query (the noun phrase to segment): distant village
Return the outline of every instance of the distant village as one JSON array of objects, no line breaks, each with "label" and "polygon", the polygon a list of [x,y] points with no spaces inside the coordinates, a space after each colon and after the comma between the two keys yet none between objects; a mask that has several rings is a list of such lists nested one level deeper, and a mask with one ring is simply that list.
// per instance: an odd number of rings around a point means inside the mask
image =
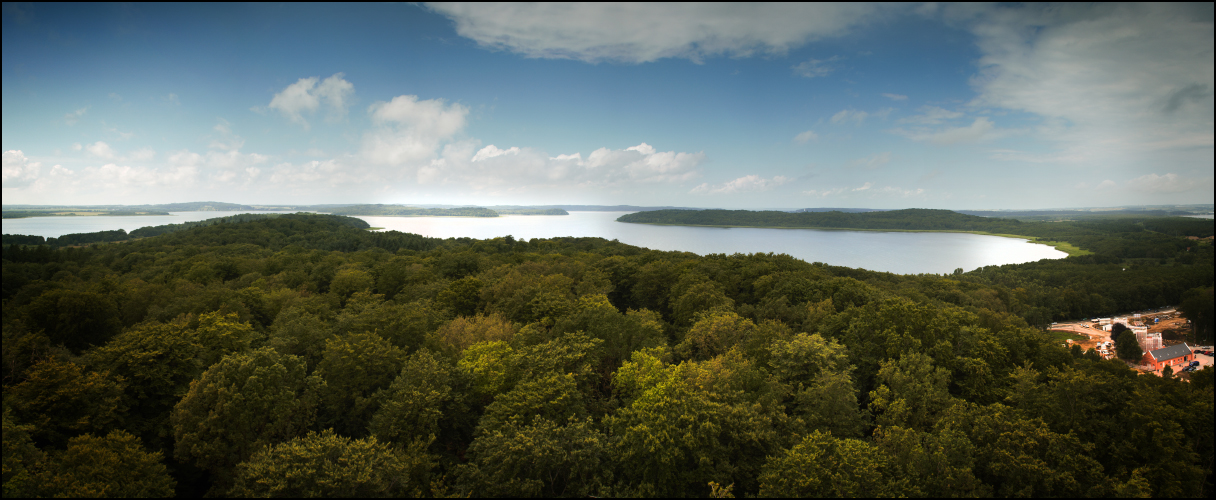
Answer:
[{"label": "distant village", "polygon": [[1172,340],[1164,338],[1163,333],[1169,331],[1189,330],[1192,325],[1173,308],[1154,312],[1136,313],[1119,317],[1096,318],[1079,322],[1053,324],[1051,330],[1078,333],[1089,337],[1088,341],[1069,340],[1067,344],[1079,344],[1083,349],[1092,348],[1104,359],[1116,358],[1115,341],[1111,339],[1111,334],[1120,324],[1133,333],[1143,354],[1138,363],[1128,363],[1143,372],[1161,375],[1167,366],[1174,374],[1191,372],[1212,364],[1212,346],[1193,346],[1182,340]]}]

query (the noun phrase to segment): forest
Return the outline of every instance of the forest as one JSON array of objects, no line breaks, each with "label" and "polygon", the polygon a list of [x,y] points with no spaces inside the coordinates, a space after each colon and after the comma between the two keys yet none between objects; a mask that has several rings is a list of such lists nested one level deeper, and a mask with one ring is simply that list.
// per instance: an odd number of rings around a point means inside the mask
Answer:
[{"label": "forest", "polygon": [[[1046,225],[997,220],[1019,228],[1000,232],[1071,240],[1093,254],[942,275],[905,276],[803,262],[785,255],[664,253],[597,238],[443,240],[396,232],[371,232],[362,220],[334,215],[275,213],[145,232],[144,237],[54,245],[29,237],[5,235],[3,254],[3,496],[646,496],[711,497],[752,496],[1201,496],[1211,495],[1213,459],[1213,369],[1167,378],[1137,375],[1126,363],[1064,347],[1043,332],[1049,322],[1176,304],[1195,325],[1194,340],[1212,339],[1213,250],[1210,243],[1184,239],[1212,229],[1212,223],[1111,221]],[[972,216],[910,212],[908,224],[980,224]]]}]

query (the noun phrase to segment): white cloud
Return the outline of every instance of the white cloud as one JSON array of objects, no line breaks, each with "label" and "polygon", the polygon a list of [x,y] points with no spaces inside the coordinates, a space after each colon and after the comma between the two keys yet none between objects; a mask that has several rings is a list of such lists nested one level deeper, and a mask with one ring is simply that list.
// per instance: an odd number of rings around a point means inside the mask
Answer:
[{"label": "white cloud", "polygon": [[[337,73],[318,83],[319,77],[302,78],[273,96],[267,108],[277,110],[286,117],[308,129],[309,125],[304,115],[315,112],[323,100],[331,109],[329,121],[340,119],[346,112],[347,100],[354,91],[354,85],[343,79],[344,73]],[[256,107],[251,109],[258,111]]]},{"label": "white cloud", "polygon": [[982,50],[981,73],[971,80],[979,95],[972,104],[1032,113],[1045,119],[1036,135],[1058,145],[1061,160],[1110,167],[1135,167],[1158,159],[1158,149],[1190,149],[1188,166],[1197,169],[1202,161],[1209,167],[1213,138],[1213,27],[1210,4],[1104,4],[989,7],[952,6],[953,16],[968,24]]},{"label": "white cloud", "polygon": [[320,99],[325,101],[329,104],[332,111],[330,115],[330,120],[336,120],[340,118],[345,114],[347,106],[347,99],[353,94],[354,90],[353,84],[343,79],[344,73],[337,73],[323,80],[316,90],[316,94]]},{"label": "white cloud", "polygon": [[839,112],[832,116],[830,120],[832,124],[837,124],[853,122],[856,125],[860,126],[870,114],[864,111],[851,110],[847,109]]},{"label": "white cloud", "polygon": [[128,156],[132,161],[141,162],[145,162],[150,161],[155,158],[156,153],[153,149],[145,147],[134,151]]},{"label": "white cloud", "polygon": [[1004,131],[997,131],[993,122],[988,117],[978,117],[970,125],[958,127],[947,127],[935,130],[922,129],[910,131],[896,128],[893,132],[919,142],[927,142],[939,145],[948,145],[960,143],[973,143],[991,139],[1003,135]]},{"label": "white cloud", "polygon": [[442,141],[450,139],[464,128],[469,109],[458,103],[448,104],[442,99],[419,100],[414,94],[395,97],[391,102],[377,102],[368,107],[368,111],[377,128],[366,133],[363,140],[363,156],[373,163],[387,165],[425,164],[435,157]]},{"label": "white cloud", "polygon": [[890,93],[882,93],[881,95],[895,101],[905,101],[909,98],[907,95],[903,95]]},{"label": "white cloud", "polygon": [[73,150],[77,151],[81,151],[82,149],[82,145],[79,143],[73,143],[71,147]]},{"label": "white cloud", "polygon": [[873,182],[866,182],[857,188],[848,188],[840,187],[829,189],[804,191],[803,195],[822,197],[833,197],[848,198],[856,196],[873,199],[878,198],[885,199],[893,197],[914,197],[923,195],[927,192],[924,188],[908,189],[892,186],[877,187]]},{"label": "white cloud", "polygon": [[41,163],[32,161],[24,155],[21,150],[10,150],[4,152],[2,156],[2,185],[4,189],[26,187],[36,179],[41,169]]},{"label": "white cloud", "polygon": [[795,73],[806,78],[811,78],[827,76],[834,72],[835,68],[826,64],[841,59],[838,57],[833,57],[826,60],[822,60],[810,59],[792,67]]},{"label": "white cloud", "polygon": [[90,154],[96,157],[104,159],[114,159],[117,157],[117,153],[106,143],[102,141],[98,141],[83,148]]},{"label": "white cloud", "polygon": [[85,105],[85,107],[76,109],[76,110],[65,114],[64,119],[65,123],[70,126],[76,124],[80,119],[87,111],[89,107]]},{"label": "white cloud", "polygon": [[1144,190],[1156,193],[1175,193],[1187,191],[1192,189],[1197,186],[1195,181],[1183,178],[1173,173],[1166,173],[1165,175],[1149,174],[1131,180],[1126,183],[1129,187],[1139,190]]},{"label": "white cloud", "polygon": [[471,160],[473,162],[484,160],[491,158],[508,154],[518,155],[521,150],[517,147],[512,147],[506,150],[499,149],[493,145],[490,145],[483,148],[476,153]]},{"label": "white cloud", "polygon": [[850,166],[855,168],[874,169],[878,168],[890,162],[891,158],[891,152],[884,152],[853,160],[850,162]]},{"label": "white cloud", "polygon": [[782,176],[775,176],[769,180],[753,174],[738,178],[720,185],[712,186],[707,183],[704,183],[692,189],[689,193],[700,194],[731,194],[739,192],[756,191],[764,191],[791,181],[792,179]]},{"label": "white cloud", "polygon": [[802,144],[806,143],[810,141],[814,141],[818,139],[818,135],[814,132],[810,130],[807,130],[795,136],[793,140],[798,143]]},{"label": "white cloud", "polygon": [[217,124],[212,128],[220,135],[211,141],[208,147],[212,149],[217,149],[227,151],[236,151],[243,147],[245,140],[232,132],[230,122],[221,118]]},{"label": "white cloud", "polygon": [[429,4],[430,8],[452,19],[458,34],[489,48],[507,50],[529,57],[572,59],[590,62],[610,61],[640,63],[675,57],[699,61],[706,57],[720,55],[740,57],[757,53],[780,54],[818,39],[843,35],[867,20],[877,9],[873,4],[802,4],[792,3],[752,4],[668,4],[646,3],[622,4],[501,4]]},{"label": "white cloud", "polygon": [[180,105],[181,103],[178,95],[174,93],[169,93],[161,99],[171,105]]},{"label": "white cloud", "polygon": [[839,187],[838,188],[819,190],[812,190],[804,191],[802,194],[810,196],[816,196],[823,197],[834,196],[842,194],[847,189]]},{"label": "white cloud", "polygon": [[585,157],[580,153],[560,154],[555,156],[527,147],[498,148],[492,145],[480,148],[474,139],[445,144],[441,155],[416,169],[415,178],[418,183],[462,186],[475,192],[486,193],[520,192],[541,189],[569,190],[577,188],[634,186],[642,184],[683,182],[699,176],[697,168],[704,160],[704,153],[663,152],[646,143],[623,149],[598,148]]},{"label": "white cloud", "polygon": [[128,140],[135,137],[136,134],[132,132],[123,132],[119,130],[115,127],[105,127],[105,130],[114,134],[118,137],[119,140]]},{"label": "white cloud", "polygon": [[1113,180],[1107,179],[1098,184],[1096,189],[1101,190],[1115,187],[1117,185]]},{"label": "white cloud", "polygon": [[951,120],[962,117],[963,113],[955,111],[951,111],[937,106],[922,106],[919,110],[921,114],[905,118],[899,120],[900,123],[913,123],[925,125],[934,125],[943,123],[944,121]]}]

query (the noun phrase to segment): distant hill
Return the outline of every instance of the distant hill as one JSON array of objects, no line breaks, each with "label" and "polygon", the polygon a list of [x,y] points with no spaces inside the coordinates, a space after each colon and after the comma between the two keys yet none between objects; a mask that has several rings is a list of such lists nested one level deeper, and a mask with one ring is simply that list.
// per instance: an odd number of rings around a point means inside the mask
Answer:
[{"label": "distant hill", "polygon": [[452,216],[475,217],[498,217],[499,215],[496,211],[480,207],[465,207],[445,209],[441,208],[423,208],[399,205],[377,205],[357,205],[331,209],[330,213],[335,215],[354,216],[400,216],[404,217],[417,216]]}]

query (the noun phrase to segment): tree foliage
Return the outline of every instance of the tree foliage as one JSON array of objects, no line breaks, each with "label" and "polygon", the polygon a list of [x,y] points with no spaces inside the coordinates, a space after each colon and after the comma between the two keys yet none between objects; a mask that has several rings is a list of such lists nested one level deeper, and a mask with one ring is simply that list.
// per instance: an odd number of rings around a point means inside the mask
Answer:
[{"label": "tree foliage", "polygon": [[429,490],[429,458],[424,454],[417,454],[418,450],[405,450],[395,449],[373,437],[362,439],[352,439],[335,434],[331,429],[318,433],[310,432],[306,435],[280,444],[266,446],[238,465],[234,485],[228,493],[233,496],[247,497],[300,498],[373,498],[402,496],[424,496]]},{"label": "tree foliage", "polygon": [[1094,254],[950,274],[903,276],[830,266],[771,254],[707,255],[654,251],[596,238],[444,240],[394,232],[372,232],[358,219],[312,214],[257,214],[188,225],[140,229],[111,244],[108,235],[73,236],[88,246],[9,245],[4,248],[4,496],[164,494],[174,480],[181,495],[468,496],[1204,496],[1210,494],[1213,450],[1213,369],[1166,377],[1139,376],[1123,362],[1065,349],[1038,328],[1053,321],[1112,315],[1176,303],[1203,338],[1213,278],[1213,247],[1182,238],[1211,228],[1211,221],[1158,218],[1036,223],[914,211],[859,218],[910,227],[997,229],[1077,244]]}]

